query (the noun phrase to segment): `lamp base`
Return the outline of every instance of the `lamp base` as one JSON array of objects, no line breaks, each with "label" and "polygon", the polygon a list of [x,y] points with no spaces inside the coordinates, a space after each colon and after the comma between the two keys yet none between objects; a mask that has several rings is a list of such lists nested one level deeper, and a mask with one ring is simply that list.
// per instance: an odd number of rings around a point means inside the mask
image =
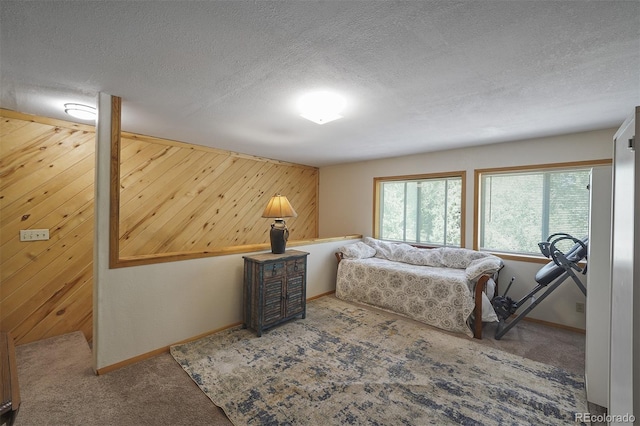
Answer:
[{"label": "lamp base", "polygon": [[287,239],[288,241],[289,232],[283,219],[276,219],[274,223],[271,225],[270,238],[272,253],[277,254],[281,254],[285,253]]}]

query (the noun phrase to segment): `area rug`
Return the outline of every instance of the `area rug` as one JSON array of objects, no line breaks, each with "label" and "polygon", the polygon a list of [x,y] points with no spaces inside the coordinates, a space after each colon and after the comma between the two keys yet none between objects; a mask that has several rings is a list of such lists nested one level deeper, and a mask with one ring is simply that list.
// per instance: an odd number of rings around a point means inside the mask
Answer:
[{"label": "area rug", "polygon": [[328,425],[333,424],[380,425],[468,424],[473,425],[512,424],[574,424],[574,413],[588,412],[583,379],[558,368],[485,347],[472,341],[418,326],[402,318],[392,318],[376,311],[353,305],[329,296],[312,301],[307,306],[307,319],[298,319],[269,330],[258,338],[253,331],[237,327],[187,344],[171,346],[171,354],[212,401],[222,408],[234,425]]}]

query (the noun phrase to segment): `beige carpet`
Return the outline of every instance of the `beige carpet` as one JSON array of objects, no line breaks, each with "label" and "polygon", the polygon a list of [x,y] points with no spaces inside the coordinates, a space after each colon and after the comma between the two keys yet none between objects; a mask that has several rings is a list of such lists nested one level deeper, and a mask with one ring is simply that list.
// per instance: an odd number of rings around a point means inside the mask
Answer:
[{"label": "beige carpet", "polygon": [[93,371],[91,351],[82,333],[77,332],[16,347],[19,380],[22,402],[15,426],[110,425],[126,426],[157,425],[230,425],[224,414],[199,389],[177,364],[168,353],[118,370],[102,376],[96,376]]},{"label": "beige carpet", "polygon": [[[135,364],[112,372],[103,376],[95,376],[91,367],[91,351],[82,334],[78,332],[16,347],[22,403],[15,426],[66,425],[226,425],[230,424],[220,409],[215,406],[168,353]],[[486,337],[483,341],[474,340],[477,344],[486,345],[562,368],[578,374],[584,372],[584,334],[547,327],[543,325],[522,321],[498,342],[494,340],[490,324],[485,327]],[[418,327],[429,327],[415,322]]]}]

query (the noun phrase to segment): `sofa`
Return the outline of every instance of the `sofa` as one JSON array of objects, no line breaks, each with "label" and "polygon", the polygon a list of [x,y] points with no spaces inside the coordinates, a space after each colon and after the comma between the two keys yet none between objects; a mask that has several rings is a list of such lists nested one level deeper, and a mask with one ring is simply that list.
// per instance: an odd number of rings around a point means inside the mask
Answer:
[{"label": "sofa", "polygon": [[498,321],[490,301],[497,289],[497,276],[503,265],[502,259],[488,253],[462,248],[441,247],[428,249],[415,247],[404,243],[393,243],[366,237],[362,241],[341,247],[336,255],[339,260],[336,285],[336,297],[348,301],[361,303],[383,309],[452,332],[461,333],[478,338],[482,338],[482,322]]}]

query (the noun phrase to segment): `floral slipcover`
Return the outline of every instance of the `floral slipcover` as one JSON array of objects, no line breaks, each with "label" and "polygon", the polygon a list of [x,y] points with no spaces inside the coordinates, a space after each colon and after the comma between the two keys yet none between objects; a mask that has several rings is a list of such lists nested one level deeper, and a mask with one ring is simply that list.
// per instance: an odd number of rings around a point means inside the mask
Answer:
[{"label": "floral slipcover", "polygon": [[472,336],[467,321],[475,306],[472,291],[475,279],[486,273],[491,274],[497,271],[502,264],[500,259],[489,254],[461,248],[418,249],[407,244],[386,242],[366,237],[363,242],[342,247],[343,258],[338,267],[336,290],[336,296],[341,299],[363,303],[389,310],[436,327],[449,331],[462,333]]}]

